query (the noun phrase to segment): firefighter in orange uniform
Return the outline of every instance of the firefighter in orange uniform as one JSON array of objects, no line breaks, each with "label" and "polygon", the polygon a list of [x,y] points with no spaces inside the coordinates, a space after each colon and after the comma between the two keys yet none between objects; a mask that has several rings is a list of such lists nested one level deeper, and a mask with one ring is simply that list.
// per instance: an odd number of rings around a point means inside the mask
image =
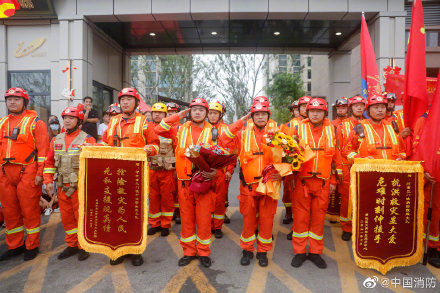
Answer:
[{"label": "firefighter in orange uniform", "polygon": [[61,215],[62,224],[65,231],[65,240],[68,246],[58,257],[59,260],[65,259],[78,253],[78,260],[83,261],[89,257],[89,253],[82,249],[79,244],[77,236],[79,204],[77,187],[79,167],[79,163],[80,147],[85,144],[93,144],[97,141],[92,137],[79,129],[84,119],[84,114],[76,107],[68,107],[61,114],[66,132],[61,133],[52,139],[47,156],[43,172],[44,181],[49,195],[53,196],[54,187],[53,182],[55,178],[58,188],[58,198]]},{"label": "firefighter in orange uniform", "polygon": [[403,109],[402,109],[395,111],[395,103],[397,99],[396,95],[393,93],[385,93],[385,97],[387,98],[388,105],[387,103],[387,120],[392,123],[392,125],[396,133],[400,134],[400,136],[404,139],[410,135],[411,135],[411,131],[409,127],[405,127],[403,113]]},{"label": "firefighter in orange uniform", "polygon": [[367,112],[370,118],[362,120],[350,133],[341,155],[346,158],[351,163],[354,158],[386,159],[391,160],[402,160],[406,158],[405,148],[401,137],[396,133],[391,124],[386,118],[387,104],[387,99],[380,95],[373,95],[368,98],[367,105]]},{"label": "firefighter in orange uniform", "polygon": [[[291,203],[294,188],[293,188],[295,177],[294,173],[290,175],[286,176],[282,178],[283,184],[283,196],[282,200],[285,207],[285,216],[282,220],[283,224],[289,224],[293,222],[292,213],[292,201]],[[280,131],[286,134],[292,136],[295,134],[300,123],[303,118],[299,113],[298,100],[292,103],[289,107],[292,115],[292,119],[287,123],[282,125]],[[292,240],[290,232],[287,236],[287,240]]]},{"label": "firefighter in orange uniform", "polygon": [[[440,183],[435,181],[435,179],[427,172],[425,172],[425,178],[424,193],[425,197],[424,210],[424,222],[425,228],[427,223],[428,211],[430,205],[432,182],[435,182],[434,189],[433,198],[431,206],[431,218],[428,239],[428,252],[427,259],[428,263],[437,268],[440,268],[440,230],[439,226],[440,216],[440,197],[437,195],[440,194]],[[416,151],[423,131],[426,119],[429,114],[429,110],[417,119],[414,129],[413,154],[416,155]],[[424,230],[424,237],[426,240],[426,227]],[[414,159],[418,158],[411,158]]]},{"label": "firefighter in orange uniform", "polygon": [[[254,98],[253,102],[253,104],[258,103],[259,103],[267,105],[268,108],[269,106],[269,100],[267,97],[263,96],[258,96]],[[253,126],[253,121],[252,119],[248,119],[244,125],[244,127],[247,127],[252,128]],[[271,123],[276,125],[276,121],[272,120],[270,117],[268,123]]]},{"label": "firefighter in orange uniform", "polygon": [[[156,130],[159,134],[170,131],[172,125],[185,117],[189,111],[191,120],[180,126],[177,136],[178,140],[176,150],[176,169],[178,180],[178,191],[181,219],[181,237],[180,242],[183,249],[184,255],[178,262],[178,266],[185,266],[198,257],[202,265],[206,267],[210,267],[212,263],[210,256],[211,230],[211,215],[214,209],[213,204],[214,195],[211,189],[205,193],[196,193],[190,190],[189,186],[192,175],[193,165],[189,159],[185,156],[186,149],[191,145],[196,145],[202,143],[212,144],[212,125],[205,121],[208,114],[209,106],[205,99],[197,98],[191,101],[189,109],[180,112],[172,116],[165,118],[161,123],[162,131]],[[214,180],[218,170],[212,169],[201,174],[208,180]]]},{"label": "firefighter in orange uniform", "polygon": [[344,97],[337,99],[335,105],[334,104],[334,109],[336,109],[336,115],[338,117],[331,122],[335,127],[338,127],[342,122],[342,121],[348,117],[348,100]]},{"label": "firefighter in orange uniform", "polygon": [[[144,148],[148,156],[154,156],[158,154],[160,142],[158,137],[155,132],[153,126],[144,115],[136,112],[136,109],[140,102],[140,96],[136,89],[132,88],[123,88],[118,95],[119,104],[121,108],[122,114],[112,117],[110,121],[108,129],[103,133],[102,144],[117,147],[131,147]],[[134,266],[139,266],[143,264],[143,260],[142,255],[131,255],[131,261]],[[110,265],[116,265],[122,263],[124,259],[124,255],[115,260],[110,260]]]},{"label": "firefighter in orange uniform", "polygon": [[[174,204],[173,195],[175,186],[174,183],[173,175],[175,171],[175,164],[176,158],[174,153],[175,143],[172,138],[164,136],[159,136],[160,142],[160,150],[158,155],[148,157],[150,170],[149,176],[150,174],[149,215],[149,221],[150,227],[148,230],[148,235],[153,235],[160,231],[162,236],[165,237],[169,235],[169,230],[174,212]],[[153,124],[157,126],[166,117],[167,111],[167,106],[162,103],[155,103],[151,108]]]},{"label": "firefighter in orange uniform", "polygon": [[[174,170],[173,175],[173,179],[174,189],[173,194],[174,206],[174,210],[173,219],[177,225],[181,223],[180,211],[180,208],[178,200],[178,183],[176,171]],[[166,104],[167,108],[167,113],[166,117],[168,117],[178,113],[180,110],[180,106],[174,102],[170,102]],[[179,126],[181,125],[179,121],[172,126],[175,127],[175,132],[177,133]]]},{"label": "firefighter in orange uniform", "polygon": [[[2,205],[6,226],[5,238],[9,249],[0,255],[0,260],[5,260],[17,255],[24,253],[24,261],[32,260],[38,255],[39,249],[40,224],[41,220],[39,203],[41,194],[41,188],[44,163],[48,149],[48,134],[46,125],[37,116],[37,112],[27,109],[29,97],[26,91],[20,88],[10,88],[5,95],[7,109],[11,114],[0,119],[0,157],[2,168],[0,175],[0,201]],[[24,233],[25,229],[27,234],[26,243],[24,245]]]},{"label": "firefighter in orange uniform", "polygon": [[[342,184],[338,185],[341,195],[340,223],[343,231],[342,236],[342,240],[349,241],[352,234],[352,227],[351,216],[349,211],[351,204],[351,200],[349,196],[350,174],[351,163],[344,157],[342,156],[342,174],[338,173],[342,176]],[[343,121],[337,128],[336,135],[337,139],[338,151],[341,152],[348,139],[350,133],[360,122],[362,120],[366,102],[361,96],[355,96],[350,98],[348,107],[351,114],[351,116]]]},{"label": "firefighter in orange uniform", "polygon": [[[324,231],[324,221],[329,199],[329,193],[334,192],[336,188],[336,180],[331,171],[332,161],[339,170],[340,168],[340,162],[338,155],[334,128],[330,121],[325,117],[328,113],[328,109],[326,101],[320,98],[312,98],[307,106],[307,113],[308,119],[303,120],[298,130],[298,136],[301,146],[306,147],[308,145],[315,154],[314,158],[303,164],[301,168],[295,184],[295,190],[292,201],[294,222],[292,228],[292,244],[295,255],[290,264],[295,267],[300,267],[307,258],[312,261],[315,265],[322,269],[327,267],[326,263],[321,256],[324,245],[323,233]],[[309,248],[309,255],[306,254],[308,241],[310,243]]]},{"label": "firefighter in orange uniform", "polygon": [[[211,230],[213,230],[215,238],[222,238],[223,234],[221,229],[225,219],[226,208],[225,204],[227,200],[228,188],[230,180],[232,176],[235,165],[231,165],[221,169],[217,169],[217,174],[214,180],[213,189],[215,195],[214,204],[214,212],[212,216],[212,226]],[[228,127],[228,125],[221,121],[223,114],[223,106],[218,102],[212,102],[209,104],[208,121],[217,131],[214,136],[220,136]],[[217,138],[213,136],[213,141],[216,142]]]},{"label": "firefighter in orange uniform", "polygon": [[[250,113],[234,123],[224,133],[222,137],[229,145],[233,144],[239,150],[240,170],[240,178],[241,182],[239,199],[240,211],[243,216],[243,227],[240,239],[240,243],[242,250],[242,257],[240,263],[244,266],[249,265],[250,261],[253,257],[254,243],[257,242],[257,257],[260,266],[264,267],[268,265],[267,252],[273,248],[272,237],[273,219],[276,212],[277,201],[266,195],[257,194],[256,191],[264,168],[273,163],[272,152],[269,146],[267,146],[264,136],[269,130],[276,128],[276,124],[270,121],[270,111],[268,103],[254,102],[250,109]],[[244,123],[248,118],[252,114],[252,127],[244,127]],[[277,175],[273,180],[281,180],[281,176]],[[255,235],[255,229],[258,229],[258,236]]]}]

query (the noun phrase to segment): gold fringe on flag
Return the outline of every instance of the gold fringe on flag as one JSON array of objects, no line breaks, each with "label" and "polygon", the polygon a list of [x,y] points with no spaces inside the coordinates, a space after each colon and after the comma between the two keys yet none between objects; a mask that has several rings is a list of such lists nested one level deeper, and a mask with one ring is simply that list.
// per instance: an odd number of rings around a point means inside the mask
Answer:
[{"label": "gold fringe on flag", "polygon": [[[78,186],[79,208],[78,241],[82,248],[88,252],[104,254],[113,260],[124,255],[131,254],[141,254],[145,251],[147,243],[148,207],[149,183],[149,170],[146,152],[141,148],[128,148],[96,146],[89,146],[81,148],[80,161]],[[119,247],[114,250],[107,246],[88,242],[85,238],[84,222],[85,220],[85,195],[86,159],[103,159],[124,160],[144,162],[143,175],[143,189],[144,191],[142,204],[144,212],[142,216],[142,232],[143,234],[141,243],[137,245],[130,245]]]},{"label": "gold fringe on flag", "polygon": [[[353,242],[352,246],[355,263],[362,268],[369,268],[377,270],[384,275],[394,267],[414,265],[420,261],[423,255],[423,233],[424,199],[424,191],[423,187],[424,171],[420,161],[399,161],[380,159],[374,159],[356,158],[350,170],[350,192],[352,196],[353,226]],[[357,218],[357,198],[356,173],[359,172],[377,172],[408,173],[418,173],[418,185],[417,189],[418,193],[417,226],[417,237],[416,241],[417,249],[415,253],[408,257],[397,258],[389,260],[384,264],[377,260],[371,259],[361,259],[356,253],[356,245],[355,240],[357,239],[355,223]]]}]

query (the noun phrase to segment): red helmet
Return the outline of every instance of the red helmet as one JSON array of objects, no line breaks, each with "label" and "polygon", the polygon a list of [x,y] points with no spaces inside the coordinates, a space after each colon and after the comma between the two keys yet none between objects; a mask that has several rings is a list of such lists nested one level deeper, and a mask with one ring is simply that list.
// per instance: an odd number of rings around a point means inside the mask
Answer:
[{"label": "red helmet", "polygon": [[349,99],[349,106],[350,106],[357,103],[363,103],[365,106],[366,102],[365,99],[363,97],[359,96],[354,96]]},{"label": "red helmet", "polygon": [[114,115],[122,113],[121,109],[118,103],[114,103],[110,105],[109,104],[108,112],[110,115]]},{"label": "red helmet", "polygon": [[270,113],[271,115],[270,109],[268,104],[259,102],[255,102],[257,103],[253,103],[250,110],[251,113],[260,112],[268,112],[270,116]]},{"label": "red helmet", "polygon": [[300,106],[302,104],[307,104],[311,101],[309,100],[312,100],[312,97],[308,96],[305,96],[301,97],[298,101],[298,106]]},{"label": "red helmet", "polygon": [[193,99],[190,103],[189,107],[196,106],[202,106],[206,108],[208,110],[209,110],[209,106],[206,100],[202,98],[197,98]]},{"label": "red helmet", "polygon": [[269,105],[269,99],[267,97],[263,96],[257,96],[256,98],[255,96],[253,103],[260,103]]},{"label": "red helmet", "polygon": [[310,100],[307,106],[306,110],[314,109],[325,110],[323,111],[328,111],[327,103],[324,99],[320,98],[314,98]]},{"label": "red helmet", "polygon": [[377,95],[373,95],[369,97],[368,96],[367,107],[367,108],[375,104],[383,104],[387,105],[388,103],[387,98],[383,97],[385,96]]},{"label": "red helmet", "polygon": [[12,96],[16,97],[20,97],[25,99],[25,100],[29,101],[29,97],[27,92],[24,89],[17,87],[13,88],[10,88],[5,94],[5,99],[8,97],[12,97]]},{"label": "red helmet", "polygon": [[139,102],[140,100],[140,96],[137,90],[133,88],[124,88],[119,92],[118,99],[119,99],[123,96],[130,96],[136,98]]},{"label": "red helmet", "polygon": [[62,112],[61,117],[67,116],[76,117],[80,120],[83,121],[84,119],[84,113],[81,111],[76,107],[68,107]]},{"label": "red helmet", "polygon": [[165,105],[167,106],[167,111],[180,111],[180,106],[177,104],[173,102],[169,102]]}]

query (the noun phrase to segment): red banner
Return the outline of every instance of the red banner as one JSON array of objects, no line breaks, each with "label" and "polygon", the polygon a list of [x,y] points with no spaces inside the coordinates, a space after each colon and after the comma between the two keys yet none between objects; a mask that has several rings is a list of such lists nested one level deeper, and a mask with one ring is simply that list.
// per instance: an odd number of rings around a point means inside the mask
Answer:
[{"label": "red banner", "polygon": [[146,227],[148,211],[148,166],[145,152],[141,149],[105,147],[85,147],[81,154],[79,190],[80,213],[78,231],[80,244],[86,251],[102,253],[114,259],[125,254],[141,254],[146,248]]},{"label": "red banner", "polygon": [[353,252],[356,264],[363,268],[373,268],[385,275],[392,267],[413,265],[420,261],[423,251],[423,169],[419,162],[363,159],[356,159],[351,171],[351,192],[353,200]]},{"label": "red banner", "polygon": [[[405,88],[405,76],[396,74],[385,74],[386,81],[384,85],[386,92],[391,92],[396,94],[397,98],[396,105],[403,105],[403,100]],[[427,88],[428,102],[432,103],[436,88],[437,78],[429,77],[425,80],[427,80]]]},{"label": "red banner", "polygon": [[[341,199],[341,194],[340,194],[337,189],[334,193],[329,195],[329,202],[327,210],[327,216],[330,221],[335,221],[339,222],[340,217]],[[340,188],[339,185],[338,188]]]}]

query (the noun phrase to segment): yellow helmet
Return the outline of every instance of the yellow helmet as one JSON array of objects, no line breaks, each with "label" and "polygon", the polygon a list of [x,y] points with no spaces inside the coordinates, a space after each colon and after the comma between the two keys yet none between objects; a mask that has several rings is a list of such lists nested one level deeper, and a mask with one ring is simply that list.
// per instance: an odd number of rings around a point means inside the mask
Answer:
[{"label": "yellow helmet", "polygon": [[209,110],[216,110],[220,112],[222,115],[223,111],[223,108],[221,104],[217,102],[211,102],[209,105]]},{"label": "yellow helmet", "polygon": [[151,111],[154,112],[160,112],[167,113],[167,106],[163,103],[159,103],[161,102],[153,104],[152,109]]}]

